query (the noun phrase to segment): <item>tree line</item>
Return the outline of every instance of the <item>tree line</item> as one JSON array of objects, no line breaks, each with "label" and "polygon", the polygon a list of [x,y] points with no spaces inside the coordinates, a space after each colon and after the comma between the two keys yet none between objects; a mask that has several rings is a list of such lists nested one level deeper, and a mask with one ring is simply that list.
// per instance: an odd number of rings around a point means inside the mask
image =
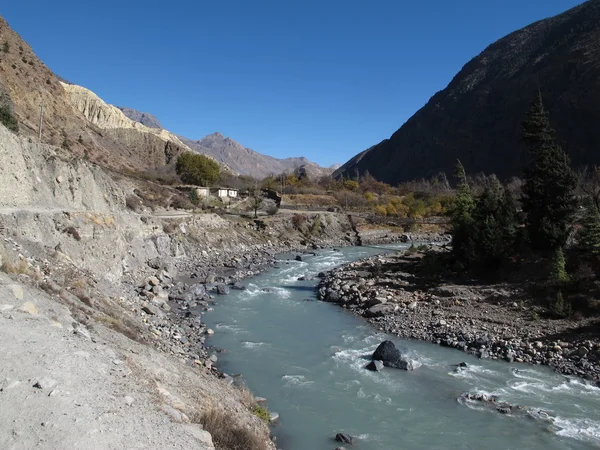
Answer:
[{"label": "tree line", "polygon": [[[600,181],[600,174],[597,168],[580,180],[571,167],[569,157],[557,141],[540,93],[533,102],[522,124],[522,140],[527,148],[528,163],[523,171],[523,184],[519,199],[494,176],[490,176],[482,193],[474,196],[460,160],[456,163],[455,175],[457,186],[455,199],[450,210],[453,237],[452,254],[455,267],[460,270],[491,271],[522,267],[522,263],[528,261],[544,268],[546,293],[549,297],[551,310],[558,316],[569,315],[572,306],[565,295],[589,286],[600,272],[600,184],[593,181]],[[578,186],[583,194],[577,195]]]}]

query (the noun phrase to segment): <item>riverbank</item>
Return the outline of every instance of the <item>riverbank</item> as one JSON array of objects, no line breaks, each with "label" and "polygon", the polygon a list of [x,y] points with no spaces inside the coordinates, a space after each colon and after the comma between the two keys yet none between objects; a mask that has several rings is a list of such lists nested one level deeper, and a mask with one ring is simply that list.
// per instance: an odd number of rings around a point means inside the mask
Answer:
[{"label": "riverbank", "polygon": [[505,284],[481,285],[471,283],[435,282],[422,275],[423,254],[411,251],[374,256],[338,268],[326,274],[317,287],[317,294],[319,299],[337,304],[368,320],[377,329],[407,339],[417,339],[462,350],[480,357],[523,363],[549,365],[564,375],[575,375],[597,382],[600,378],[600,342],[596,319],[545,319],[542,308],[529,299],[522,286]]},{"label": "riverbank", "polygon": [[[208,214],[168,217],[120,212],[116,209],[101,212],[62,210],[12,210],[0,215],[0,264],[15,284],[31,290],[28,302],[18,299],[3,306],[0,317],[14,324],[29,320],[29,315],[20,313],[16,322],[14,310],[23,311],[29,301],[37,312],[48,302],[47,311],[68,308],[70,316],[62,321],[64,343],[73,346],[71,337],[82,334],[93,344],[100,341],[109,354],[125,355],[114,360],[150,368],[130,380],[145,397],[143,408],[151,408],[158,428],[181,429],[181,436],[172,438],[188,447],[197,440],[199,448],[213,448],[205,426],[207,414],[222,414],[229,429],[246,429],[263,444],[261,448],[275,448],[268,440],[268,422],[256,416],[261,410],[257,401],[247,390],[234,386],[231,378],[220,378],[215,366],[218,355],[203,344],[211,332],[202,321],[202,313],[210,309],[215,296],[224,295],[238,281],[273,267],[276,255],[283,252],[312,252],[322,247],[354,245],[361,231],[346,215],[332,213],[306,214],[301,224],[294,224],[292,213],[256,219]],[[23,383],[41,358],[70,354],[67,348],[57,343],[44,354],[29,348],[27,358],[15,351],[5,359],[6,367],[20,367],[9,378]],[[85,378],[94,378],[97,391],[112,390],[108,373],[94,377],[75,371],[69,380],[54,367],[46,371],[58,385],[76,384],[70,394],[77,396]],[[13,411],[0,418],[8,425],[22,410],[18,396],[6,398],[7,411]],[[30,432],[17,436],[0,435],[2,441],[23,449],[35,438]],[[94,430],[93,415],[107,406],[98,394],[98,401],[90,400],[90,415],[85,418],[89,430]],[[66,424],[57,421],[46,437],[59,443]],[[401,240],[401,229],[379,230],[389,240]],[[143,409],[126,405],[131,419],[144,416]],[[18,348],[17,334],[5,337]],[[126,434],[118,434],[115,438],[128,445]],[[135,399],[134,405],[142,405],[135,395],[123,395]],[[54,314],[47,313],[42,320],[53,320]],[[92,355],[86,344],[76,345]],[[45,331],[40,329],[39,338],[44,340]],[[104,359],[90,356],[101,365]],[[168,375],[161,371],[167,366],[171,368]],[[129,382],[124,390],[134,391]],[[67,438],[77,439],[74,433]],[[129,355],[134,346],[136,353]]]}]

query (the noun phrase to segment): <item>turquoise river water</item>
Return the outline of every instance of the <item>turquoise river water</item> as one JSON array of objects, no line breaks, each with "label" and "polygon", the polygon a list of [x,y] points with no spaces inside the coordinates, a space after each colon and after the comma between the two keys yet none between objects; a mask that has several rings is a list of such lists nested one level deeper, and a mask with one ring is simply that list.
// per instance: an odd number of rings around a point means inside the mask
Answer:
[{"label": "turquoise river water", "polygon": [[[303,275],[314,275],[344,263],[398,247],[384,246],[377,248],[358,247],[322,251],[299,262],[282,255],[277,268],[246,281],[247,289],[219,298],[214,310],[204,316],[204,321],[216,331],[208,344],[228,350],[218,355],[220,368],[229,373],[241,373],[248,387],[257,395],[268,398],[268,408],[281,414],[274,431],[279,448],[286,450],[316,450],[336,448],[335,434],[342,431],[355,437],[354,448],[361,450],[406,449],[569,449],[600,448],[600,389],[581,380],[560,376],[548,368],[477,359],[459,351],[422,342],[402,340],[377,331],[363,320],[335,305],[315,300],[314,287],[317,281],[297,281]],[[381,373],[364,370],[368,357],[380,342],[390,338],[403,350],[423,364],[413,372],[385,368]],[[554,417],[550,422],[542,417],[504,415],[477,404],[457,401],[464,392],[482,392],[498,395],[500,400],[545,411]],[[469,367],[457,373],[452,365],[463,360]]]}]

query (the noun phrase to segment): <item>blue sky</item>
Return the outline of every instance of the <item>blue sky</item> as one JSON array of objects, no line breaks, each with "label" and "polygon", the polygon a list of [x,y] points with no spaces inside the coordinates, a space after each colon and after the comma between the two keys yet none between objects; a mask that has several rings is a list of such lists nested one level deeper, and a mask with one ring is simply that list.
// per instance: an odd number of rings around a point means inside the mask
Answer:
[{"label": "blue sky", "polygon": [[463,65],[497,39],[536,20],[554,15],[580,4],[582,0],[319,0],[211,0],[158,2],[151,0],[87,2],[69,0],[52,2],[23,0],[2,2],[0,12],[52,70],[72,82],[90,88],[107,102],[155,114],[167,129],[195,140],[218,130],[246,146],[277,157],[304,156],[323,165],[341,163],[392,134],[436,92],[444,88]]}]

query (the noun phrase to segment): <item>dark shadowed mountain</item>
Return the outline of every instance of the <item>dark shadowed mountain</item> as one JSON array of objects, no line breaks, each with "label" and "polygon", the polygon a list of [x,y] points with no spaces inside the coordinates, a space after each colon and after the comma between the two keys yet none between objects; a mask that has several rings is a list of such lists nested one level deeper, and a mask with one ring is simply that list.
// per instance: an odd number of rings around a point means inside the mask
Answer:
[{"label": "dark shadowed mountain", "polygon": [[163,128],[161,124],[157,118],[153,115],[148,113],[140,112],[136,110],[130,108],[124,107],[116,107],[119,109],[129,118],[146,126],[152,128]]},{"label": "dark shadowed mountain", "polygon": [[331,174],[334,169],[324,168],[304,157],[295,157],[280,159],[265,155],[244,147],[236,141],[217,132],[207,136],[200,140],[195,141],[179,136],[182,142],[200,153],[209,155],[218,161],[224,163],[240,174],[263,178],[272,174],[276,175],[285,172],[292,172],[303,167],[309,176],[314,177]]},{"label": "dark shadowed mountain", "polygon": [[503,178],[520,174],[526,155],[520,141],[520,124],[537,92],[541,92],[559,141],[571,156],[574,165],[600,164],[600,60],[600,0],[591,0],[560,15],[534,23],[495,42],[478,56],[466,64],[445,89],[437,93],[391,137],[357,155],[336,171],[334,175],[354,177],[356,173],[368,171],[379,180],[391,183],[432,176],[441,171],[450,173],[458,157],[469,173],[483,172],[496,174]]}]

